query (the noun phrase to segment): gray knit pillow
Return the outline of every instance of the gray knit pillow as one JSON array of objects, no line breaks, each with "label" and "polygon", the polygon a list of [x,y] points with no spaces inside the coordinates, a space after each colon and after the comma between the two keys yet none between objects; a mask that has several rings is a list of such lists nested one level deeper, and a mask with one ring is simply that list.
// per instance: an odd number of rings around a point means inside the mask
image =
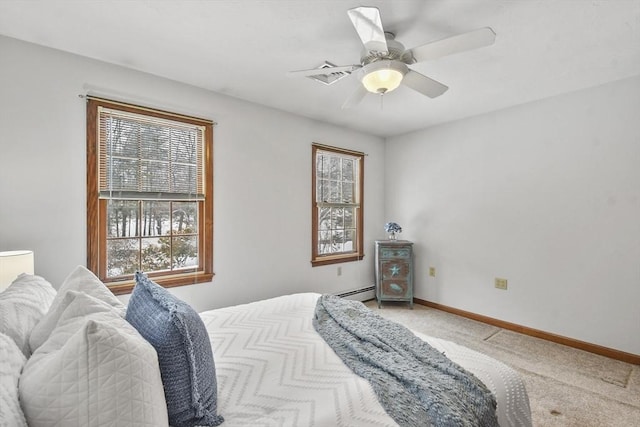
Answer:
[{"label": "gray knit pillow", "polygon": [[180,300],[163,288],[147,278],[145,274],[138,272],[136,276],[136,284],[128,304],[126,318],[156,350],[158,357],[168,410],[170,425],[175,427],[216,426],[224,421],[223,417],[217,414],[217,384],[212,349],[206,329],[199,315],[186,303]]}]

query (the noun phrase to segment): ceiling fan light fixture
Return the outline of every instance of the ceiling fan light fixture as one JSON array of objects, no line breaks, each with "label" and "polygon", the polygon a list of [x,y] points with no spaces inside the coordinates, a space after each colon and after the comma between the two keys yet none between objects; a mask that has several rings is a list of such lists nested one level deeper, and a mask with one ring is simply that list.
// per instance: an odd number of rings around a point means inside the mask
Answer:
[{"label": "ceiling fan light fixture", "polygon": [[398,61],[379,61],[368,64],[363,68],[361,81],[364,87],[371,93],[382,94],[395,90],[401,83],[404,76],[408,70],[407,66],[403,63]]},{"label": "ceiling fan light fixture", "polygon": [[401,83],[403,76],[399,71],[388,69],[383,69],[374,71],[364,76],[362,82],[365,87],[369,92],[376,93],[384,93],[389,92],[397,88]]}]

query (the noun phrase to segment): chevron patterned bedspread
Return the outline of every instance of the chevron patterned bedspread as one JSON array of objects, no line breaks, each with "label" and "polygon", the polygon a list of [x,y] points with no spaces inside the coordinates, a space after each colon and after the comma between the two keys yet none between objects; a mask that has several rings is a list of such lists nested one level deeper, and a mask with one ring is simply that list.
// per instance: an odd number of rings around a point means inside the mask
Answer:
[{"label": "chevron patterned bedspread", "polygon": [[[218,385],[218,410],[225,418],[224,426],[286,426],[297,427],[316,426],[320,427],[397,426],[378,402],[373,390],[367,381],[353,373],[340,359],[313,328],[312,321],[317,300],[321,294],[305,293],[284,296],[258,302],[203,312],[201,316],[208,330],[213,347]],[[423,339],[482,380],[496,397],[498,404],[498,419],[501,426],[531,426],[529,404],[524,384],[516,372],[492,358],[447,341],[419,335]]]}]

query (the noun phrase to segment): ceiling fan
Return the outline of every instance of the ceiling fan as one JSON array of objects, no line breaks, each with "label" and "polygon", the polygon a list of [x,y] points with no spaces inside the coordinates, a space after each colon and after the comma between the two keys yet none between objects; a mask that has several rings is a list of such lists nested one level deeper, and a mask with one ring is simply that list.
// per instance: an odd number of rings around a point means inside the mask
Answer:
[{"label": "ceiling fan", "polygon": [[399,42],[395,40],[395,34],[384,31],[378,8],[372,7],[357,7],[347,11],[349,17],[364,46],[359,65],[336,66],[326,62],[319,68],[288,72],[290,76],[324,77],[323,82],[328,83],[355,72],[362,84],[352,93],[343,105],[343,108],[353,107],[359,103],[367,93],[385,94],[392,91],[402,84],[430,98],[434,98],[443,94],[449,87],[409,68],[408,65],[490,45],[494,43],[496,35],[492,29],[487,27],[428,43],[408,50]]}]

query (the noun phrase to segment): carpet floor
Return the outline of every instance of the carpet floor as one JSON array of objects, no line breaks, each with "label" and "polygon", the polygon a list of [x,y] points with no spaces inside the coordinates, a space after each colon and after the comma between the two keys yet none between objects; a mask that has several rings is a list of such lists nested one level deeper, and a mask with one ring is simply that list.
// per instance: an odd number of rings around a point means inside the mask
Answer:
[{"label": "carpet floor", "polygon": [[383,303],[380,310],[374,300],[364,303],[375,312],[424,334],[452,341],[493,357],[512,367],[520,373],[526,385],[532,412],[533,425],[537,427],[640,427],[640,366],[630,364],[526,335],[521,334],[417,304],[411,311],[406,304]]}]

